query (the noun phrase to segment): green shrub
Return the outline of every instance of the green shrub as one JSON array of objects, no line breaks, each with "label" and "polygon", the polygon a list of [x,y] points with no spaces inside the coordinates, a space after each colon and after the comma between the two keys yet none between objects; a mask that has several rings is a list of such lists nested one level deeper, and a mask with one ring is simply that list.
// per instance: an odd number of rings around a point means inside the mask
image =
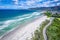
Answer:
[{"label": "green shrub", "polygon": [[57,18],[55,18],[51,25],[47,28],[47,32],[48,40],[60,40],[60,20]]},{"label": "green shrub", "polygon": [[47,12],[43,13],[49,17],[53,16],[52,15],[52,13],[48,11]]}]

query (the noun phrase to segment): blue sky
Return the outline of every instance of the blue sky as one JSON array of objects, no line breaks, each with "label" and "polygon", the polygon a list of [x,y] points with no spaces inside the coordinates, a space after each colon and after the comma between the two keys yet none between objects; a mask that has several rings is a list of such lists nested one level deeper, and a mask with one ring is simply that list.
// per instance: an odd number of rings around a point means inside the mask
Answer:
[{"label": "blue sky", "polygon": [[38,7],[49,7],[56,6],[60,5],[60,0],[0,0],[0,9],[25,9]]}]

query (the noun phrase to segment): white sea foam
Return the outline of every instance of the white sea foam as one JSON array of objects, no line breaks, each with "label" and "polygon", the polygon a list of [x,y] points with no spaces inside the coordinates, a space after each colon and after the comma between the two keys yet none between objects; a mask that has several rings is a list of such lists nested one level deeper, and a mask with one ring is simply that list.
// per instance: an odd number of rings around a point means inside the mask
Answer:
[{"label": "white sea foam", "polygon": [[32,14],[26,14],[19,16],[15,17],[15,19],[27,17],[31,15]]},{"label": "white sea foam", "polygon": [[26,17],[27,17],[31,14],[28,14],[24,15],[15,17],[13,20],[8,20],[1,22],[0,23],[0,24],[4,24],[2,25],[0,25],[0,30],[4,28],[10,26],[8,25],[14,22],[19,21],[26,19]]},{"label": "white sea foam", "polygon": [[[3,23],[4,24],[0,26],[0,29],[2,29],[9,26],[11,23],[23,20],[33,17],[40,15],[42,13],[36,12],[35,12],[28,14],[23,14],[25,15],[15,17],[11,20],[7,20],[3,22]],[[2,22],[0,22],[1,24]]]},{"label": "white sea foam", "polygon": [[8,27],[8,26],[10,23],[16,21],[14,20],[6,20],[8,21],[4,21],[3,23],[4,24],[0,26],[0,29],[2,29],[6,27]]},{"label": "white sea foam", "polygon": [[35,12],[31,15],[40,15],[40,13],[36,12]]},{"label": "white sea foam", "polygon": [[2,25],[0,25],[0,30],[4,28],[9,26],[9,24],[11,24],[13,22],[20,21],[26,19],[26,17],[27,17],[31,14],[24,14],[26,15],[18,16],[10,20],[5,20],[7,21],[0,22],[0,24],[4,24]]}]

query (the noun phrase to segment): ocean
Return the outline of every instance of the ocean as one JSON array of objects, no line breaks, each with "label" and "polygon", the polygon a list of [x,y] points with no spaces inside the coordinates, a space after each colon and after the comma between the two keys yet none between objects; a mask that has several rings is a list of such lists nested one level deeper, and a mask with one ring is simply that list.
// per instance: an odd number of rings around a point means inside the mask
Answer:
[{"label": "ocean", "polygon": [[0,36],[1,36],[7,32],[17,27],[17,26],[22,24],[26,22],[27,21],[31,20],[37,17],[42,15],[42,13],[38,12],[35,10],[0,10]]}]

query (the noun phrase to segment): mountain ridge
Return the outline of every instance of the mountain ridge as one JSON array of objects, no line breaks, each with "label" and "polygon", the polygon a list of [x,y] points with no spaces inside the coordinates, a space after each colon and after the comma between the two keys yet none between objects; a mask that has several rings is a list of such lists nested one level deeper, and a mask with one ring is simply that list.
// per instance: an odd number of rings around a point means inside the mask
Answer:
[{"label": "mountain ridge", "polygon": [[60,6],[55,6],[51,7],[41,7],[31,8],[28,9],[32,10],[42,10],[45,11],[43,10],[47,11],[45,10],[54,11],[59,11],[60,10]]}]

